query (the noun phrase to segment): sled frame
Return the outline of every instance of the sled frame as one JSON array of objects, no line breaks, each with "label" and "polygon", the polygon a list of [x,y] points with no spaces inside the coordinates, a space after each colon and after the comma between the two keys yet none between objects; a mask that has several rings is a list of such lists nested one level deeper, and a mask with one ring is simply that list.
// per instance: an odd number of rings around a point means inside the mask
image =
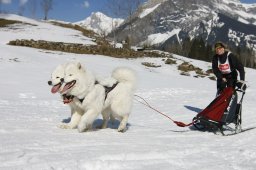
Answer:
[{"label": "sled frame", "polygon": [[[240,101],[237,104],[236,113],[236,117],[234,121],[229,123],[223,122],[214,121],[203,117],[202,116],[196,117],[193,120],[193,124],[196,129],[200,131],[209,131],[215,133],[213,134],[218,134],[219,131],[223,136],[226,136],[240,133],[241,131],[242,133],[242,103],[245,92],[239,89],[235,89],[235,93],[239,92],[243,93],[242,94]],[[233,123],[235,126],[233,129],[231,126]],[[232,132],[230,133],[226,133],[226,131]]]}]

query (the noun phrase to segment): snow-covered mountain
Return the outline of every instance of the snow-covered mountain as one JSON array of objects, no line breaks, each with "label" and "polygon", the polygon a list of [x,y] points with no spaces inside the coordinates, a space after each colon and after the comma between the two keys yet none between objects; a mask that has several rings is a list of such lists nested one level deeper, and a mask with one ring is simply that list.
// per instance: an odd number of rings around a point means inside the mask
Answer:
[{"label": "snow-covered mountain", "polygon": [[119,18],[111,18],[100,12],[93,12],[91,15],[84,20],[74,23],[75,24],[79,25],[86,28],[87,29],[92,30],[97,33],[101,35],[106,35],[111,32],[111,31],[119,26],[124,20]]},{"label": "snow-covered mountain", "polygon": [[204,41],[211,45],[217,40],[224,41],[230,46],[246,46],[255,50],[256,50],[256,4],[244,4],[237,0],[213,0],[209,1],[201,0],[192,0],[188,2],[188,0],[149,0],[133,15],[132,19],[126,20],[119,28],[115,35],[117,35],[119,41],[125,40],[127,36],[131,37],[134,44],[138,44],[161,45],[163,48],[171,44],[182,43],[188,36],[191,40],[196,37],[202,37]]}]

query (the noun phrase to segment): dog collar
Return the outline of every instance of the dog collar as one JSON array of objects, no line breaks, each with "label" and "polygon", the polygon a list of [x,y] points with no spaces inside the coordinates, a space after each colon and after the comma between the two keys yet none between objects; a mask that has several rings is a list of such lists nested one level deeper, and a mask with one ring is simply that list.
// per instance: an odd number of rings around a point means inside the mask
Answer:
[{"label": "dog collar", "polygon": [[74,96],[73,95],[69,95],[66,94],[62,95],[63,99],[63,103],[66,104],[67,104],[73,101]]}]

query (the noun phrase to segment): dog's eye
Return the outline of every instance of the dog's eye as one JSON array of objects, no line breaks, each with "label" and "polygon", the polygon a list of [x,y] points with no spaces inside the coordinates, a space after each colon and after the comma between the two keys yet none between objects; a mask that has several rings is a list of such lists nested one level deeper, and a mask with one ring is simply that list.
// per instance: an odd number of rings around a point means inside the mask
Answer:
[{"label": "dog's eye", "polygon": [[71,76],[73,76],[73,74],[68,75]]},{"label": "dog's eye", "polygon": [[58,79],[61,77],[56,77]]}]

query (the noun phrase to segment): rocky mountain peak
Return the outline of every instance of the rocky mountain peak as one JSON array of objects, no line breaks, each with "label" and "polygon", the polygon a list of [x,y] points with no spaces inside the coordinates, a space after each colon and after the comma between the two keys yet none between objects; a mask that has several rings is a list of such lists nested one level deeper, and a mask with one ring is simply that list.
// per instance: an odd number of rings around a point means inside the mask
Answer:
[{"label": "rocky mountain peak", "polygon": [[[182,43],[187,38],[193,39],[197,37],[202,37],[205,42],[212,45],[215,41],[219,40],[223,41],[232,46],[244,46],[256,50],[256,4],[243,4],[238,0],[214,0],[210,1],[200,0],[149,0],[137,11],[131,19],[125,21],[116,32],[119,41],[125,40],[128,36],[134,45],[143,45],[165,46],[171,43]],[[161,42],[158,37],[163,37]]]},{"label": "rocky mountain peak", "polygon": [[84,20],[74,23],[75,24],[79,25],[86,28],[87,29],[92,30],[97,33],[101,35],[106,35],[111,32],[114,28],[118,27],[124,20],[119,18],[113,18],[109,17],[106,15],[100,12],[92,12],[91,15]]}]

